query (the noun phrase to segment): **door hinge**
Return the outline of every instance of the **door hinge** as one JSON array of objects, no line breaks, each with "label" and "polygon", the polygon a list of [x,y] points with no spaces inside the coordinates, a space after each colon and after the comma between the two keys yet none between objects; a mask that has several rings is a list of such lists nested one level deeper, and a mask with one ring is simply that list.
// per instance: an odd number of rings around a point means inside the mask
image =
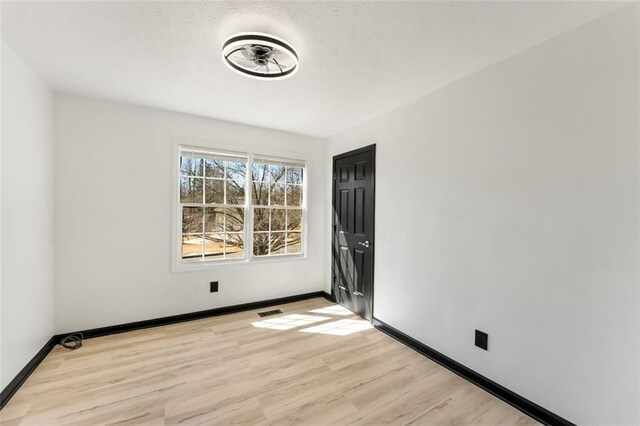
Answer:
[{"label": "door hinge", "polygon": [[335,171],[333,174],[333,180],[336,180],[337,178],[337,174]]}]

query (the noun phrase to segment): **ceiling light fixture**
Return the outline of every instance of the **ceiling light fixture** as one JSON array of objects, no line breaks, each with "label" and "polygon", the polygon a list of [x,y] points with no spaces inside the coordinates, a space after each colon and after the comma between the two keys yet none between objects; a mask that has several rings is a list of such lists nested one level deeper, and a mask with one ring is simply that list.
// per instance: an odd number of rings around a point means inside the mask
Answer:
[{"label": "ceiling light fixture", "polygon": [[299,62],[297,53],[290,44],[279,38],[265,33],[241,33],[229,37],[224,43],[222,49],[223,61],[229,68],[238,73],[253,78],[267,80],[280,80],[294,75],[298,69]]}]

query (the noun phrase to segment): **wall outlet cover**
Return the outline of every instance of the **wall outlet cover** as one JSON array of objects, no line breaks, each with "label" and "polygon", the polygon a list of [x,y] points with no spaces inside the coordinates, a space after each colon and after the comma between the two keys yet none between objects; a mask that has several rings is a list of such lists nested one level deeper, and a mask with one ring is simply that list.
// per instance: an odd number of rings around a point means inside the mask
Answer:
[{"label": "wall outlet cover", "polygon": [[484,332],[477,330],[475,330],[475,346],[485,350],[488,350],[488,334]]}]

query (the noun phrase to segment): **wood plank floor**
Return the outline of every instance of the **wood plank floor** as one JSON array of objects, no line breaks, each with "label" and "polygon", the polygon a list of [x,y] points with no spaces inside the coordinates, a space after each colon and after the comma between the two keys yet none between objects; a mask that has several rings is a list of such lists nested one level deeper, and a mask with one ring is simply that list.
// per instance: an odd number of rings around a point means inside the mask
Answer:
[{"label": "wood plank floor", "polygon": [[256,310],[86,340],[81,350],[69,351],[57,345],[0,413],[0,425],[97,425],[118,423],[141,425],[188,424],[360,424],[367,425],[390,424],[484,424],[489,425],[536,424],[534,420],[376,329],[349,312],[321,298],[279,306],[284,314],[260,319]]}]

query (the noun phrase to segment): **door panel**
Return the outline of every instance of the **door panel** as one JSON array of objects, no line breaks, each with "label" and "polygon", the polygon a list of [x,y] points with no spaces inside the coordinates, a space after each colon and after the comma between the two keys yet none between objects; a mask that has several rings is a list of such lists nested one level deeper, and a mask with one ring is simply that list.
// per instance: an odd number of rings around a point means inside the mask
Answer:
[{"label": "door panel", "polygon": [[365,262],[365,255],[364,251],[358,249],[354,249],[354,271],[355,295],[360,295],[364,294]]},{"label": "door panel", "polygon": [[333,293],[338,303],[367,319],[371,319],[373,310],[373,271],[374,215],[374,196],[375,146],[373,146],[334,157],[333,240],[332,258],[333,278]]},{"label": "door panel", "polygon": [[348,201],[349,195],[349,191],[346,189],[340,191],[340,200],[339,205],[340,219],[338,229],[341,232],[349,232],[349,205]]},{"label": "door panel", "polygon": [[355,202],[354,211],[355,209],[354,219],[355,223],[353,232],[358,235],[365,235],[365,213],[364,209],[365,203],[365,188],[355,188]]}]

